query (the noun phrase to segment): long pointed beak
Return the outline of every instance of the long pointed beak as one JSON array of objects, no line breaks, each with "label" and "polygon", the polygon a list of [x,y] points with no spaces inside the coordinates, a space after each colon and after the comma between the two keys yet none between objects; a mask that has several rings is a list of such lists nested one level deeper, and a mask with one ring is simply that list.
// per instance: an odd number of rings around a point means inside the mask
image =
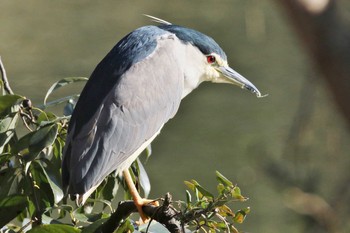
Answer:
[{"label": "long pointed beak", "polygon": [[231,68],[227,66],[221,66],[216,69],[220,72],[228,79],[229,83],[240,86],[242,88],[248,90],[253,93],[259,98],[267,96],[268,95],[262,95],[261,93],[252,83],[237,72]]}]

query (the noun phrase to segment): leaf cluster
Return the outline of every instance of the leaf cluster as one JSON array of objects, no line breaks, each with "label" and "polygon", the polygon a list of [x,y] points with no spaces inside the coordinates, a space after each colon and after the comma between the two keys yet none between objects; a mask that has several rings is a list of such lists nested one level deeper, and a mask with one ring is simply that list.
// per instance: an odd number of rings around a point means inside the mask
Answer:
[{"label": "leaf cluster", "polygon": [[216,173],[216,178],[218,182],[217,189],[217,195],[215,196],[196,181],[195,180],[185,181],[186,186],[188,187],[190,191],[186,190],[186,201],[184,202],[180,201],[181,211],[181,221],[187,224],[189,228],[196,230],[196,231],[201,230],[205,232],[215,232],[219,231],[232,232],[239,232],[234,226],[235,223],[242,223],[247,215],[250,211],[250,207],[234,211],[228,205],[233,202],[243,202],[249,199],[241,195],[241,191],[239,187],[235,185],[218,171]]},{"label": "leaf cluster", "polygon": [[[58,116],[51,112],[46,110],[46,106],[53,106],[61,102],[54,102],[44,105],[39,108],[33,106],[30,100],[23,96],[12,94],[5,94],[3,91],[0,100],[0,229],[5,232],[24,231],[33,228],[31,231],[35,232],[36,228],[44,229],[48,228],[41,225],[45,223],[62,223],[67,216],[72,219],[74,215],[74,208],[70,205],[63,204],[64,200],[64,193],[61,182],[61,158],[68,126],[69,116]],[[80,81],[80,78],[66,78],[66,79],[53,85],[49,91],[47,97],[60,85],[66,83]],[[61,226],[56,229],[61,229],[65,232],[69,232],[68,228],[75,232],[76,228],[68,226],[64,228]],[[68,105],[75,99],[67,97],[66,104]],[[10,221],[14,219],[15,217],[16,221]]]}]

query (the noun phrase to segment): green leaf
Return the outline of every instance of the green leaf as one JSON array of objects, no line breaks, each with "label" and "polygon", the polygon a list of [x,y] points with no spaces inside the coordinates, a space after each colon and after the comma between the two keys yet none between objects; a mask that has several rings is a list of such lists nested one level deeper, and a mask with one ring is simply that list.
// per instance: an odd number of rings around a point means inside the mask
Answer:
[{"label": "green leaf", "polygon": [[146,162],[152,154],[152,148],[150,143],[146,148],[145,150],[146,154]]},{"label": "green leaf", "polygon": [[233,220],[238,223],[243,223],[243,222],[245,219],[246,215],[250,212],[250,208],[248,207],[242,210],[240,210],[236,212],[234,217]]},{"label": "green leaf", "polygon": [[192,198],[190,193],[187,189],[186,191],[186,198],[187,206],[190,206],[192,202]]},{"label": "green leaf", "polygon": [[30,171],[37,189],[37,193],[40,197],[38,198],[40,202],[41,205],[45,207],[50,207],[54,205],[54,197],[53,193],[46,176],[43,168],[39,160],[36,160],[32,161],[29,169]]},{"label": "green leaf", "polygon": [[119,184],[114,174],[110,174],[106,180],[106,183],[102,188],[101,192],[104,199],[106,200],[110,200],[110,201],[116,196],[119,185]]},{"label": "green leaf", "polygon": [[25,209],[28,203],[27,201],[27,197],[23,195],[13,195],[9,196],[4,198],[5,199],[0,200],[0,228],[16,217],[18,215]]},{"label": "green leaf", "polygon": [[31,201],[29,197],[28,200],[28,208],[29,216],[33,216],[35,212],[36,208],[34,202],[33,204],[32,199]]},{"label": "green leaf", "polygon": [[195,191],[196,202],[197,201],[198,202],[202,197],[202,196],[199,192],[197,188],[196,187],[194,191]]},{"label": "green leaf", "polygon": [[223,194],[225,190],[225,186],[221,183],[220,182],[217,186],[217,190],[220,195],[222,195]]},{"label": "green leaf", "polygon": [[16,95],[3,95],[5,96],[0,96],[0,116],[4,116],[8,114],[8,112],[7,110],[9,109],[19,101],[17,100],[24,99],[22,96]]},{"label": "green leaf", "polygon": [[12,114],[8,115],[0,120],[0,133],[4,133],[10,130],[15,128],[15,123],[14,123],[17,118],[15,118],[19,116],[15,113],[16,114]]},{"label": "green leaf", "polygon": [[233,186],[233,183],[220,173],[221,172],[216,171],[216,176],[217,180],[221,183],[226,187],[228,187]]},{"label": "green leaf", "polygon": [[11,139],[15,134],[15,129],[17,122],[19,114],[17,113],[16,113],[12,116],[8,116],[0,120],[0,154],[3,153],[4,148],[5,146]]},{"label": "green leaf", "polygon": [[82,229],[81,233],[93,233],[98,232],[100,231],[96,231],[110,218],[103,218],[101,219],[100,219],[94,222],[86,227]]},{"label": "green leaf", "polygon": [[82,231],[72,226],[60,224],[51,224],[49,225],[40,225],[27,232],[30,233],[77,233]]},{"label": "green leaf", "polygon": [[12,156],[12,154],[8,153],[3,153],[5,154],[1,154],[0,157],[0,167],[5,166],[5,164],[9,162],[9,161]]},{"label": "green leaf", "polygon": [[51,93],[60,88],[69,84],[82,81],[86,81],[89,79],[85,77],[67,77],[62,79],[57,82],[54,83],[49,89],[45,96],[44,101],[45,106],[46,104],[47,99]]},{"label": "green leaf", "polygon": [[194,192],[195,192],[196,200],[198,201],[204,197],[202,196],[204,196],[210,199],[214,199],[214,196],[208,191],[201,186],[197,181],[192,179],[191,181],[184,181],[185,185],[191,190]]},{"label": "green leaf", "polygon": [[145,198],[147,198],[150,192],[151,188],[150,180],[149,179],[148,175],[139,158],[137,158],[137,162],[139,173],[139,181],[142,188],[143,189]]},{"label": "green leaf", "polygon": [[[45,148],[52,145],[54,142],[57,136],[58,129],[58,125],[56,124],[52,124],[45,126],[36,131],[31,137],[29,141],[29,150],[32,154],[36,156],[37,154]],[[27,161],[30,161],[34,159],[31,155],[29,158],[26,158]]]},{"label": "green leaf", "polygon": [[31,137],[36,133],[34,132],[29,132],[29,133],[20,138],[15,144],[12,149],[12,153],[15,154],[16,154],[26,149],[28,149],[30,142]]},{"label": "green leaf", "polygon": [[0,82],[0,95],[3,95],[1,96],[6,95],[6,93],[4,89],[3,81],[1,79]]},{"label": "green leaf", "polygon": [[70,214],[70,213],[73,209],[73,207],[69,205],[61,205],[63,204],[59,205],[57,208],[59,213],[58,219],[64,218],[67,215],[65,214]]},{"label": "green leaf", "polygon": [[191,191],[195,191],[195,184],[191,183],[193,182],[188,181],[184,181],[184,183]]},{"label": "green leaf", "polygon": [[111,211],[112,213],[113,211],[112,203],[110,201],[103,199],[96,199],[88,198],[87,201],[87,203],[95,204],[99,203],[103,203],[105,207],[107,206]]},{"label": "green leaf", "polygon": [[51,112],[45,111],[41,111],[37,118],[37,120],[36,120],[39,125],[42,126],[46,125],[49,122],[53,121],[57,119],[57,116]]},{"label": "green leaf", "polygon": [[236,198],[237,199],[243,199],[245,198],[241,195],[241,191],[239,187],[235,186],[232,190],[231,193],[232,197]]},{"label": "green leaf", "polygon": [[45,103],[47,104],[41,105],[38,107],[41,109],[46,109],[44,108],[55,106],[66,102],[68,103],[72,100],[76,99],[81,95],[77,94],[73,94],[75,95],[72,95],[61,98]]},{"label": "green leaf", "polygon": [[45,224],[62,224],[61,222],[51,217],[44,214],[42,214],[42,223]]},{"label": "green leaf", "polygon": [[23,177],[19,168],[9,168],[2,170],[2,171],[0,183],[0,200],[10,195],[18,193],[20,188],[20,182]]},{"label": "green leaf", "polygon": [[58,161],[54,161],[57,162],[59,162],[60,165],[60,162],[63,149],[63,146],[61,140],[58,139],[60,138],[57,138],[54,143],[53,146],[53,151],[54,159]]},{"label": "green leaf", "polygon": [[134,230],[133,224],[130,221],[129,219],[126,219],[119,227],[115,232],[116,233],[134,232],[135,228]]},{"label": "green leaf", "polygon": [[49,166],[45,168],[39,161],[38,163],[41,167],[44,173],[52,191],[54,198],[54,202],[57,203],[62,199],[64,195],[63,193],[61,181],[59,172],[59,168],[56,168],[52,166]]},{"label": "green leaf", "polygon": [[196,185],[195,186],[202,195],[212,200],[214,199],[214,195],[212,194],[201,186],[201,185],[198,184]]},{"label": "green leaf", "polygon": [[235,212],[234,214],[231,209],[226,205],[221,205],[221,206],[216,209],[218,209],[218,213],[222,216],[224,217],[229,216],[233,216],[231,217],[235,216]]},{"label": "green leaf", "polygon": [[[69,205],[60,203],[59,205],[49,206],[51,207],[46,208],[44,212],[43,211],[43,215],[51,216],[55,216],[55,220],[61,219],[65,217],[66,215],[71,213],[73,211],[73,207]],[[57,212],[58,216],[56,218],[56,214]]]},{"label": "green leaf", "polygon": [[86,223],[91,223],[96,221],[102,218],[104,218],[106,217],[104,213],[100,213],[88,214],[82,213],[75,211],[73,211],[73,215],[75,219],[81,222]]}]

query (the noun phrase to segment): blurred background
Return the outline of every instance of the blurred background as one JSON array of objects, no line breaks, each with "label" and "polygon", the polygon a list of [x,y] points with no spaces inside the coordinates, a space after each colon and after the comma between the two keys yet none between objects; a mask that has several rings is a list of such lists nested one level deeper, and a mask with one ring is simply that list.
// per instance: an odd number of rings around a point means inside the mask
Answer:
[{"label": "blurred background", "polygon": [[[196,29],[214,38],[226,52],[230,66],[254,83],[268,97],[259,99],[250,93],[234,86],[205,83],[183,101],[178,114],[163,129],[160,136],[152,144],[153,154],[145,166],[152,184],[151,198],[161,196],[170,191],[176,200],[185,198],[184,180],[195,179],[205,187],[215,192],[215,171],[218,170],[241,187],[244,196],[250,197],[249,202],[237,204],[237,208],[251,206],[251,212],[245,222],[237,228],[245,232],[349,232],[350,226],[350,189],[350,140],[348,126],[340,114],[325,83],[313,66],[282,8],[273,1],[245,0],[199,1],[99,1],[51,1],[40,0],[31,2],[15,1],[0,1],[0,52],[12,89],[17,93],[31,99],[35,105],[41,105],[47,89],[55,82],[65,77],[82,76],[88,77],[99,62],[122,37],[138,27],[153,23],[142,14],[152,15],[174,23]],[[349,19],[350,3],[344,0],[337,3],[343,17]],[[57,92],[56,97],[80,92],[82,85],[76,85]],[[61,109],[51,109],[58,114],[62,114]]]}]

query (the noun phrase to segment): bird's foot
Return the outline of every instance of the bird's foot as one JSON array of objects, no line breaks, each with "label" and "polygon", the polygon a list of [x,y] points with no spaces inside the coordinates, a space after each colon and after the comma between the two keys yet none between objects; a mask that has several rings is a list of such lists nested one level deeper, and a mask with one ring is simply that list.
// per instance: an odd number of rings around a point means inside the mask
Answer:
[{"label": "bird's foot", "polygon": [[137,209],[141,218],[141,222],[140,220],[139,224],[146,223],[151,219],[143,212],[142,207],[142,206],[150,204],[155,206],[159,206],[159,202],[155,200],[145,199],[146,198],[141,198],[139,199],[134,199],[134,202]]}]

